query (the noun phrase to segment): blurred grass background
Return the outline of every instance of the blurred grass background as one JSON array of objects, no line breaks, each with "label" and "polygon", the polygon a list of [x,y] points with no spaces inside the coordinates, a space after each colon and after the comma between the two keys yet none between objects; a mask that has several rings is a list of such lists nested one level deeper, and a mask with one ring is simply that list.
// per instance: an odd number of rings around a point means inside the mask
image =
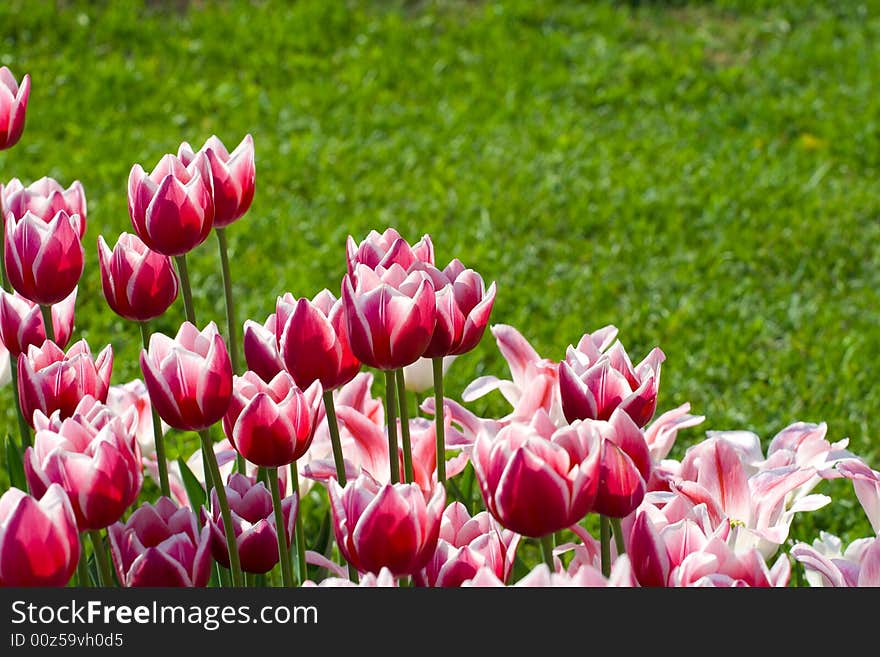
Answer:
[{"label": "blurred grass background", "polygon": [[[0,4],[0,63],[34,79],[26,128],[19,146],[0,154],[0,179],[54,177],[65,185],[80,179],[88,196],[87,265],[78,296],[77,331],[96,351],[109,341],[116,353],[115,384],[139,377],[137,328],[112,314],[101,295],[95,243],[100,233],[113,245],[120,231],[132,231],[126,204],[126,179],[134,162],[149,168],[185,140],[197,148],[214,133],[231,149],[250,131],[256,144],[257,192],[250,214],[229,229],[239,318],[266,319],[280,293],[311,296],[325,286],[337,293],[345,265],[345,237],[395,225],[410,241],[430,232],[441,264],[456,256],[499,286],[492,322],[513,324],[547,357],[557,359],[584,333],[612,322],[635,362],[657,344],[665,351],[659,412],[688,401],[706,422],[680,434],[675,456],[710,430],[751,429],[766,440],[794,420],[828,423],[829,439],[851,438],[851,448],[879,468],[878,295],[880,61],[872,48],[880,38],[880,5],[876,2],[534,2],[530,1],[344,2],[99,2],[7,0]],[[823,528],[849,540],[872,533],[847,483],[820,485],[836,499],[828,508],[795,518],[792,536],[809,541]],[[214,237],[189,258],[198,316],[223,324],[223,296]],[[477,349],[453,364],[446,389],[453,398],[477,375],[508,373],[489,334]],[[184,313],[180,299],[155,328],[173,334]],[[507,406],[495,394],[470,406],[478,412],[504,414]],[[15,429],[9,388],[0,391],[10,432]]]}]

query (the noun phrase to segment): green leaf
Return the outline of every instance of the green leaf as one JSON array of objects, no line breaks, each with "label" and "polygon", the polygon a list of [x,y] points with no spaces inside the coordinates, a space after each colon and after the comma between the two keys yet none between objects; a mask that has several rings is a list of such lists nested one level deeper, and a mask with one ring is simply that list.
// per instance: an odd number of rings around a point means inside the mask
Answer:
[{"label": "green leaf", "polygon": [[184,485],[191,506],[196,513],[204,505],[206,505],[207,497],[205,490],[196,477],[192,472],[182,457],[178,461]]},{"label": "green leaf", "polygon": [[24,491],[28,491],[24,470],[21,451],[13,437],[7,434],[5,442],[6,465],[10,483],[11,485]]}]

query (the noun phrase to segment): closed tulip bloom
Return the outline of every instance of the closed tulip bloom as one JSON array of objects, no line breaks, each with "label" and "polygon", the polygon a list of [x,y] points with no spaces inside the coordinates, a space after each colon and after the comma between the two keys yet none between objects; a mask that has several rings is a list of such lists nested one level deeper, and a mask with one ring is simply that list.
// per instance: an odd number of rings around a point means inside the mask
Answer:
[{"label": "closed tulip bloom", "polygon": [[333,479],[328,484],[336,540],[342,554],[358,571],[378,574],[385,566],[396,576],[416,573],[424,567],[436,548],[445,501],[445,489],[437,483],[427,496],[416,484],[397,483],[381,485],[367,475],[362,475],[348,483],[344,489]]},{"label": "closed tulip bloom", "polygon": [[66,353],[56,344],[50,340],[45,341],[41,347],[32,346],[18,357],[18,385],[21,409],[26,419],[33,426],[34,411],[39,410],[47,416],[59,410],[61,419],[73,416],[78,404],[87,394],[102,402],[106,402],[113,365],[112,345],[107,345],[94,359],[87,341],[83,339],[72,345]]},{"label": "closed tulip bloom", "polygon": [[148,349],[141,351],[140,364],[149,396],[160,417],[172,428],[188,431],[199,431],[207,428],[222,418],[228,408],[232,393],[232,368],[228,351],[215,323],[211,321],[201,332],[191,322],[184,322],[173,339],[161,333],[151,334]]},{"label": "closed tulip bloom", "polygon": [[583,423],[594,428],[601,438],[600,483],[594,507],[596,512],[609,517],[622,518],[630,514],[643,500],[652,471],[652,466],[649,449],[643,432],[623,409],[615,409],[608,421],[596,421],[588,420]]},{"label": "closed tulip bloom", "polygon": [[164,313],[177,298],[179,287],[178,280],[170,258],[149,249],[137,235],[122,232],[112,252],[101,235],[98,239],[98,252],[104,296],[112,311],[129,320],[142,322],[158,317]]},{"label": "closed tulip bloom", "polygon": [[[271,493],[263,482],[255,482],[255,478],[233,472],[225,489],[231,511],[242,571],[259,574],[269,572],[278,562],[278,546]],[[221,515],[216,493],[212,488],[211,515],[206,518],[211,529],[213,557],[224,567],[229,567],[229,557]],[[292,544],[296,514],[298,507],[296,495],[292,495],[282,499],[282,509],[288,546]]]},{"label": "closed tulip bloom", "polygon": [[14,487],[8,489],[0,497],[0,587],[62,587],[67,584],[76,568],[80,555],[80,544],[75,517],[66,494],[58,484],[51,484],[39,500]]},{"label": "closed tulip bloom", "polygon": [[149,175],[138,163],[134,165],[129,176],[128,191],[129,214],[136,233],[150,249],[168,256],[184,255],[206,240],[213,226],[215,210],[213,196],[213,186],[210,163],[204,155],[196,156],[187,167],[174,155],[166,154]]},{"label": "closed tulip bloom", "polygon": [[276,313],[271,313],[263,324],[249,319],[244,322],[243,339],[243,349],[248,369],[255,373],[266,382],[270,381],[280,372],[284,370],[284,365],[279,354],[276,333]]},{"label": "closed tulip bloom", "polygon": [[242,376],[234,376],[232,398],[223,420],[224,432],[236,449],[246,460],[263,467],[280,467],[291,463],[299,458],[308,450],[314,435],[322,393],[320,382],[316,382],[304,391],[298,388],[290,375],[285,372],[280,373],[267,384],[253,372],[247,372]]},{"label": "closed tulip bloom", "polygon": [[18,222],[28,211],[48,223],[59,211],[64,210],[69,216],[78,215],[80,219],[78,227],[80,240],[85,233],[87,205],[84,189],[80,181],[76,180],[66,190],[56,179],[44,177],[25,187],[18,178],[14,178],[4,187],[0,187],[0,208],[4,217],[10,212]]},{"label": "closed tulip bloom", "polygon": [[26,113],[31,84],[29,74],[24,75],[20,86],[8,67],[2,66],[0,70],[0,150],[4,150],[12,147],[19,141],[25,125]]},{"label": "closed tulip bloom", "polygon": [[417,244],[411,246],[394,228],[388,228],[382,233],[372,230],[363,241],[357,244],[351,235],[347,240],[347,260],[348,274],[354,276],[357,265],[361,264],[371,269],[375,269],[380,266],[385,269],[390,268],[392,264],[396,264],[407,270],[416,262],[434,265],[434,248],[430,236],[426,234]]},{"label": "closed tulip bloom", "polygon": [[167,497],[160,497],[156,504],[145,503],[132,513],[126,523],[118,522],[108,528],[110,550],[119,581],[124,587],[205,587],[209,581],[211,570],[210,528],[206,526],[200,530],[196,514],[187,507],[180,507]]},{"label": "closed tulip bloom", "polygon": [[514,423],[503,428],[494,436],[487,432],[481,433],[473,445],[472,460],[487,509],[504,527],[523,535],[537,538],[568,527],[578,522],[593,509],[599,485],[600,439],[596,431],[582,423],[556,430],[543,412],[533,424]]},{"label": "closed tulip bloom", "polygon": [[185,166],[189,166],[199,154],[206,156],[210,166],[214,188],[214,226],[218,228],[226,227],[244,215],[250,207],[254,196],[255,180],[255,161],[253,138],[248,133],[231,154],[218,137],[212,135],[198,152],[194,152],[189,143],[183,141],[178,151],[178,157]]},{"label": "closed tulip bloom", "polygon": [[414,271],[408,274],[396,263],[389,269],[370,270],[366,265],[357,265],[354,276],[346,275],[342,284],[343,304],[349,341],[353,355],[366,365],[385,370],[392,370],[412,364],[422,356],[432,337],[435,321],[435,301],[433,284],[425,272]]},{"label": "closed tulip bloom", "polygon": [[6,217],[4,255],[8,279],[13,288],[23,296],[40,305],[49,305],[61,302],[76,288],[84,268],[84,251],[79,238],[80,215],[69,215],[62,209],[48,222],[27,211],[17,223],[9,213]]},{"label": "closed tulip bloom", "polygon": [[[18,355],[27,351],[30,346],[40,347],[46,339],[45,328],[40,306],[17,293],[8,293],[0,290],[0,338],[11,354],[17,359]],[[77,294],[77,287],[70,295],[60,303],[52,305],[51,312],[55,343],[62,348],[66,347],[72,334],[74,322],[74,312]]]},{"label": "closed tulip bloom", "polygon": [[333,390],[351,381],[360,369],[361,363],[353,354],[349,345],[342,300],[334,297],[326,288],[311,300],[300,298],[291,306],[283,297],[278,299],[276,315],[281,320],[276,324],[279,352],[285,367],[299,387],[304,388],[319,380],[324,390]]},{"label": "closed tulip bloom", "polygon": [[36,430],[33,447],[28,447],[24,457],[25,472],[30,490],[39,496],[53,483],[60,485],[69,497],[80,531],[101,529],[119,520],[125,511],[136,499],[141,490],[143,479],[140,450],[134,436],[131,419],[120,417],[90,396],[86,396],[81,401],[72,417],[61,420],[58,410],[48,418],[39,411],[35,412],[34,422]]}]

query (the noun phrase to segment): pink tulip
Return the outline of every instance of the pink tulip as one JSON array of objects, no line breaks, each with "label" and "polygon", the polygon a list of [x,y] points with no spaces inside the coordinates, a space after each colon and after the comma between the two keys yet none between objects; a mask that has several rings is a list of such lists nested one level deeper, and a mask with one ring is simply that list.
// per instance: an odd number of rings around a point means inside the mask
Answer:
[{"label": "pink tulip", "polygon": [[854,491],[875,533],[880,535],[880,472],[872,469],[860,459],[854,458],[847,458],[837,464],[836,469],[842,476],[852,481]]},{"label": "pink tulip", "polygon": [[28,447],[24,457],[25,472],[30,490],[39,496],[53,483],[60,485],[69,497],[80,531],[101,529],[119,520],[127,508],[135,501],[141,490],[143,479],[140,450],[134,437],[130,420],[119,417],[89,395],[81,400],[72,416],[62,420],[58,410],[48,418],[38,410],[34,413],[35,434],[33,447]]},{"label": "pink tulip", "polygon": [[39,586],[62,587],[67,584],[76,568],[80,555],[80,544],[75,517],[66,493],[58,484],[52,484],[45,491],[39,500],[14,487],[8,489],[0,497],[0,587],[30,587]]},{"label": "pink tulip", "polygon": [[155,505],[145,503],[132,513],[126,523],[118,522],[108,528],[110,550],[119,581],[124,587],[203,587],[207,585],[211,569],[210,528],[206,526],[199,530],[198,520],[194,512],[185,507],[179,507],[167,497],[161,497]]},{"label": "pink tulip", "polygon": [[25,126],[26,113],[31,84],[29,75],[25,74],[20,85],[7,67],[3,66],[0,69],[0,150],[4,150],[12,147],[19,141]]},{"label": "pink tulip", "polygon": [[378,267],[375,271],[362,264],[356,266],[354,275],[345,275],[342,291],[349,343],[354,356],[367,365],[385,370],[397,369],[413,363],[422,356],[432,337],[435,321],[435,304],[433,284],[426,273],[415,271],[407,274],[401,266],[395,263],[388,270]]},{"label": "pink tulip", "polygon": [[167,256],[184,255],[206,240],[213,226],[215,211],[213,185],[210,161],[203,155],[196,156],[187,167],[174,155],[166,154],[148,176],[140,164],[135,164],[130,173],[128,187],[128,201],[130,218],[137,234],[149,248]]},{"label": "pink tulip", "polygon": [[437,484],[428,497],[417,485],[400,483],[380,485],[365,474],[341,488],[336,480],[331,480],[328,486],[336,540],[341,552],[348,562],[361,572],[379,573],[384,566],[397,576],[416,573],[424,567],[436,548],[445,501],[445,489]]},{"label": "pink tulip", "polygon": [[[267,573],[278,563],[278,547],[271,493],[263,483],[239,473],[232,473],[225,488],[231,512],[242,571],[253,573]],[[216,491],[212,489],[212,513],[207,519],[211,532],[213,557],[225,567],[229,568],[229,556]],[[282,508],[285,521],[285,529],[288,545],[292,544],[295,520],[298,508],[297,497],[292,495],[282,499]]]},{"label": "pink tulip", "polygon": [[656,407],[661,365],[666,356],[656,347],[643,362],[634,367],[621,343],[617,341],[605,352],[599,351],[605,342],[605,334],[600,332],[598,336],[584,335],[576,349],[569,345],[565,359],[559,366],[560,397],[564,414],[569,422],[579,419],[608,419],[614,410],[619,407],[626,411],[639,427],[645,426],[653,417]]},{"label": "pink tulip", "polygon": [[19,221],[14,220],[11,214],[7,214],[5,229],[5,264],[9,282],[18,293],[39,305],[49,305],[61,302],[74,291],[82,274],[84,265],[84,251],[79,238],[80,226],[80,215],[69,215],[62,209],[48,222],[27,211]]},{"label": "pink tulip", "polygon": [[299,389],[289,374],[281,372],[267,384],[253,372],[247,372],[242,376],[233,377],[233,390],[231,402],[223,419],[224,432],[239,453],[250,462],[263,467],[279,467],[290,464],[301,457],[309,447],[314,434],[322,392],[320,382],[316,382],[304,391]]},{"label": "pink tulip", "polygon": [[93,359],[88,343],[83,339],[74,344],[66,353],[52,341],[46,340],[41,347],[32,346],[18,357],[18,385],[22,414],[33,427],[34,410],[39,410],[47,416],[59,410],[61,419],[73,416],[78,404],[87,394],[102,402],[106,402],[113,365],[112,345],[108,345]]},{"label": "pink tulip", "polygon": [[248,368],[255,373],[266,382],[270,381],[280,372],[285,369],[279,353],[276,334],[276,313],[271,313],[263,324],[249,319],[244,322],[243,341],[243,349]]},{"label": "pink tulip", "polygon": [[101,235],[98,239],[98,252],[104,297],[112,310],[119,315],[132,321],[143,322],[156,318],[163,314],[177,298],[179,287],[178,280],[170,258],[149,249],[137,235],[122,232],[112,252]]},{"label": "pink tulip", "polygon": [[214,227],[224,228],[244,215],[250,207],[254,196],[255,178],[254,146],[252,136],[248,133],[231,154],[227,150],[218,137],[212,135],[196,154],[186,141],[181,144],[178,151],[178,157],[184,166],[188,166],[200,155],[205,155],[210,165],[214,188]]},{"label": "pink tulip", "polygon": [[[30,346],[40,347],[46,339],[45,329],[41,310],[38,305],[17,293],[8,293],[0,290],[0,338],[11,354],[17,359],[18,355],[27,351]],[[74,312],[78,288],[74,288],[70,295],[60,303],[52,305],[51,310],[55,343],[62,348],[66,347],[72,334],[74,322]]]},{"label": "pink tulip", "polygon": [[17,223],[28,211],[48,224],[59,211],[63,210],[70,216],[79,215],[78,229],[81,240],[86,229],[87,204],[84,190],[80,181],[76,180],[66,189],[53,178],[44,177],[25,187],[18,178],[14,178],[4,187],[0,187],[0,209],[4,217],[11,213]]},{"label": "pink tulip", "polygon": [[350,235],[347,240],[347,259],[348,275],[356,276],[356,268],[360,263],[371,269],[379,267],[386,269],[395,263],[407,271],[416,262],[434,265],[434,248],[429,235],[424,235],[420,241],[412,246],[393,228],[387,228],[381,235],[373,229],[360,244],[355,243],[354,238]]},{"label": "pink tulip", "polygon": [[276,334],[279,352],[285,367],[300,388],[305,388],[319,380],[324,390],[333,390],[351,381],[360,369],[361,363],[353,354],[349,344],[343,302],[325,289],[310,301],[305,298],[298,299],[291,305],[288,299],[279,296],[276,309]]},{"label": "pink tulip", "polygon": [[812,546],[798,541],[790,550],[791,555],[804,566],[807,580],[811,586],[844,588],[849,587],[880,587],[880,537],[861,538],[853,541],[843,551],[841,539],[821,531],[819,539],[814,540]]},{"label": "pink tulip", "polygon": [[477,437],[471,456],[486,508],[505,527],[524,536],[541,537],[579,522],[593,508],[599,486],[600,440],[598,433],[585,423],[556,430],[544,413],[531,425],[517,423],[506,426],[495,435],[484,433]]},{"label": "pink tulip", "polygon": [[184,322],[173,339],[161,333],[152,333],[148,349],[141,351],[140,364],[150,398],[161,419],[170,426],[180,430],[199,431],[207,428],[222,418],[228,409],[232,393],[232,367],[228,351],[215,323],[211,321],[201,332],[191,322]]}]

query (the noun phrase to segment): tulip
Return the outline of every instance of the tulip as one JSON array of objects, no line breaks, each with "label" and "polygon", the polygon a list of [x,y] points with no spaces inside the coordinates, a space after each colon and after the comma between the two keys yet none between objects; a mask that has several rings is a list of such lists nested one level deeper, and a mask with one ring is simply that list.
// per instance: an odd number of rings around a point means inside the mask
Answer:
[{"label": "tulip", "polygon": [[13,147],[19,141],[24,128],[31,83],[29,74],[25,74],[20,85],[7,67],[3,66],[0,69],[0,151]]},{"label": "tulip", "polygon": [[355,480],[349,482],[344,489],[334,480],[329,481],[329,492],[336,540],[342,554],[357,570],[377,574],[386,566],[395,576],[414,574],[422,569],[431,557],[437,544],[445,500],[445,489],[437,484],[428,496],[415,484],[379,484],[366,475],[362,475]]},{"label": "tulip", "polygon": [[357,265],[362,264],[370,269],[383,268],[390,268],[392,264],[396,264],[407,270],[416,262],[434,265],[434,248],[429,235],[424,235],[420,241],[412,246],[393,228],[387,228],[381,235],[373,229],[361,243],[357,244],[351,235],[347,240],[347,260],[348,274],[354,276],[356,272]]},{"label": "tulip", "polygon": [[119,315],[132,321],[143,322],[156,318],[163,314],[177,298],[179,287],[178,281],[170,258],[149,249],[137,235],[122,232],[112,252],[101,235],[98,239],[98,251],[104,297],[112,310]]},{"label": "tulip", "polygon": [[134,437],[130,420],[117,416],[104,405],[87,395],[80,401],[72,417],[62,419],[59,410],[48,417],[38,410],[34,413],[35,435],[34,446],[26,449],[24,461],[25,472],[30,490],[40,497],[52,483],[60,485],[69,497],[80,531],[100,530],[119,520],[125,511],[136,499],[141,490],[143,479],[140,450]]},{"label": "tulip", "polygon": [[194,152],[189,143],[183,142],[178,149],[178,158],[184,166],[189,166],[200,154],[207,158],[211,171],[214,189],[213,194],[215,215],[213,224],[217,228],[224,228],[245,214],[251,205],[254,195],[255,177],[254,146],[252,136],[248,133],[231,154],[227,150],[219,138],[213,135],[207,140],[198,152]]},{"label": "tulip", "polygon": [[12,379],[12,372],[10,364],[10,355],[8,349],[2,344],[2,340],[0,340],[0,388],[10,383]]},{"label": "tulip", "polygon": [[[19,294],[0,291],[0,338],[12,355],[17,359],[18,355],[25,352],[32,346],[41,347],[47,338],[40,306]],[[74,320],[74,312],[78,288],[74,288],[70,295],[61,302],[51,306],[54,341],[61,348],[66,347],[73,332]]]},{"label": "tulip", "polygon": [[186,166],[174,155],[166,154],[149,175],[139,164],[135,164],[130,173],[128,187],[129,214],[136,233],[150,249],[168,256],[183,256],[206,240],[213,226],[215,212],[211,166],[207,158],[203,155],[197,156]]},{"label": "tulip", "polygon": [[61,209],[51,220],[47,222],[28,211],[16,222],[10,213],[6,215],[4,256],[6,271],[10,284],[19,294],[36,303],[45,306],[61,302],[74,291],[82,274],[84,265],[84,251],[79,238],[81,221],[79,215],[70,215]]},{"label": "tulip", "polygon": [[59,211],[64,210],[69,216],[78,215],[80,219],[78,227],[80,240],[86,231],[87,204],[84,190],[80,181],[76,180],[66,189],[53,178],[44,177],[25,187],[18,178],[14,178],[4,187],[0,187],[0,209],[4,218],[10,212],[16,221],[21,220],[28,211],[48,224]]},{"label": "tulip", "polygon": [[211,321],[202,331],[186,320],[173,339],[161,333],[155,333],[150,337],[148,349],[142,350],[140,357],[141,368],[150,398],[159,415],[169,426],[181,430],[200,431],[206,429],[223,417],[229,407],[232,391],[232,371],[229,355],[215,323]]},{"label": "tulip", "polygon": [[18,387],[22,414],[33,427],[34,410],[39,410],[47,416],[59,410],[61,419],[72,416],[78,404],[87,394],[102,402],[106,402],[113,365],[112,345],[108,345],[93,359],[88,343],[84,338],[71,346],[66,353],[51,340],[46,340],[41,347],[32,346],[18,357]]},{"label": "tulip", "polygon": [[[278,543],[273,508],[272,495],[263,482],[256,482],[254,478],[233,472],[225,488],[232,515],[236,541],[243,571],[257,574],[269,572],[279,561]],[[211,529],[213,557],[224,566],[229,568],[229,558],[216,490],[212,490],[212,511],[207,520]],[[298,504],[296,494],[282,500],[285,533],[289,544],[293,537]]]},{"label": "tulip", "polygon": [[276,331],[276,313],[271,313],[263,324],[249,319],[244,322],[243,346],[247,368],[255,373],[266,382],[270,381],[285,368],[278,350]]},{"label": "tulip", "polygon": [[[406,390],[419,394],[425,392],[434,386],[433,369],[432,359],[428,358],[421,358],[412,364],[404,367],[404,373],[406,385]],[[442,372],[444,376],[453,362],[458,356],[447,356],[443,358],[442,367]]]},{"label": "tulip", "polygon": [[792,547],[790,552],[793,557],[804,566],[808,583],[814,587],[880,587],[880,537],[861,538],[851,542],[846,549],[842,551],[842,541],[837,537],[820,531],[820,538],[813,541],[812,546],[799,542]]},{"label": "tulip", "polygon": [[185,507],[179,507],[168,497],[160,497],[156,504],[145,503],[132,513],[127,522],[118,522],[108,528],[111,553],[120,584],[127,587],[203,587],[207,585],[211,569],[211,545],[210,528],[206,526],[199,530],[198,519],[193,511]]},{"label": "tulip", "polygon": [[58,484],[51,484],[39,500],[14,487],[8,489],[0,497],[0,587],[37,586],[63,587],[67,584],[77,566],[81,551],[75,516],[65,492]]}]

